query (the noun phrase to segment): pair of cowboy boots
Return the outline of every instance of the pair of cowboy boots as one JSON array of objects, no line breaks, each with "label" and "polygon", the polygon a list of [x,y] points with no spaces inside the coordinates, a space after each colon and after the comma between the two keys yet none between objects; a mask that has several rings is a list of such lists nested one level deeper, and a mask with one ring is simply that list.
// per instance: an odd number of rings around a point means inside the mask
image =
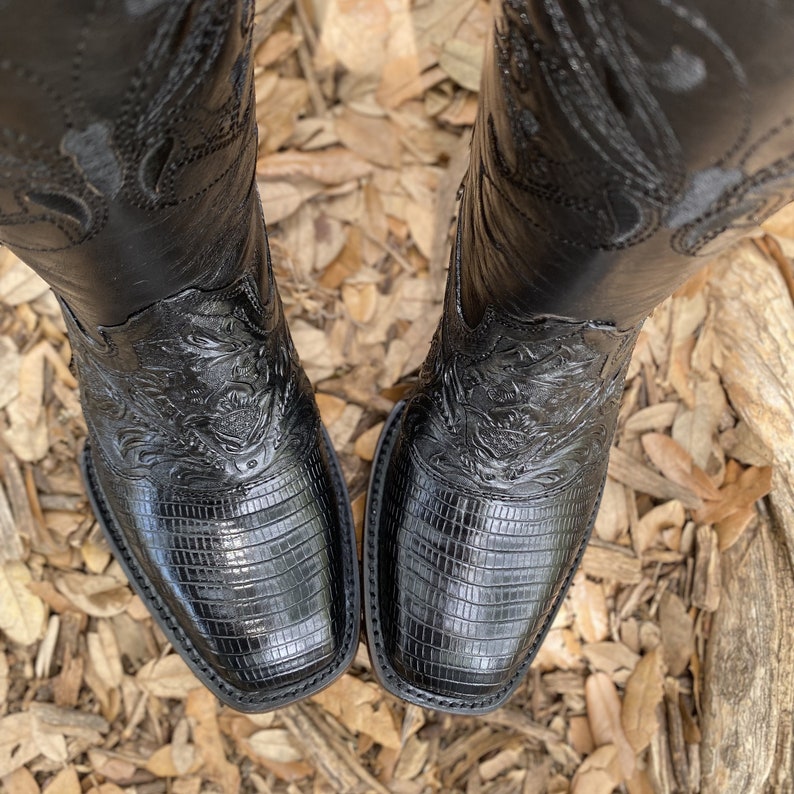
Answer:
[{"label": "pair of cowboy boots", "polygon": [[553,618],[587,542],[602,491],[626,368],[643,319],[717,248],[794,197],[794,122],[784,109],[794,90],[794,9],[771,4],[721,15],[719,1],[503,0],[496,9],[442,319],[413,395],[394,409],[381,438],[370,486],[362,589],[345,484],[287,330],[270,268],[265,228],[254,180],[256,142],[251,55],[252,3],[211,0],[108,0],[104,3],[37,0],[34,18],[20,0],[5,0],[0,12],[0,239],[52,285],[66,319],[89,432],[82,464],[90,500],[118,560],[176,650],[217,697],[241,710],[270,710],[320,690],[348,668],[358,644],[361,589],[374,673],[388,690],[414,703],[450,712],[477,713],[497,708],[516,689]]}]

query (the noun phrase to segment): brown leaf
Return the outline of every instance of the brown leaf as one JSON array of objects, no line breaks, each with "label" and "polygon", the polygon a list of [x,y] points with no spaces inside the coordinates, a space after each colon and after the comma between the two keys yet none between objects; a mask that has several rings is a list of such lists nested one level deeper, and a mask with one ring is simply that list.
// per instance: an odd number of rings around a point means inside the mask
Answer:
[{"label": "brown leaf", "polygon": [[694,626],[683,602],[678,596],[666,590],[660,599],[659,610],[659,618],[664,654],[664,661],[671,676],[681,675],[688,666],[690,657],[694,650]]},{"label": "brown leaf", "polygon": [[75,606],[80,610],[93,617],[102,618],[108,618],[123,613],[132,598],[132,594],[128,587],[119,584],[117,580],[110,576],[105,575],[95,576],[73,572],[59,576],[55,582],[57,589]]},{"label": "brown leaf", "polygon": [[32,582],[32,577],[25,564],[19,561],[9,561],[0,567],[0,628],[11,641],[24,645],[29,645],[42,637],[45,629],[46,609],[42,600],[28,589],[27,585]]},{"label": "brown leaf", "polygon": [[275,728],[256,731],[251,736],[244,740],[253,754],[262,758],[281,763],[288,763],[302,760],[304,756],[302,750],[295,746],[290,733],[285,729]]},{"label": "brown leaf", "polygon": [[39,750],[32,733],[32,720],[29,713],[16,713],[0,718],[0,779],[23,766],[40,754]]},{"label": "brown leaf", "polygon": [[640,558],[645,551],[653,546],[664,530],[672,527],[683,528],[686,516],[683,504],[677,500],[671,500],[653,508],[643,515],[631,530],[633,548]]},{"label": "brown leaf", "polygon": [[573,631],[567,628],[551,629],[543,643],[535,659],[534,665],[543,672],[556,669],[570,670],[582,667],[582,648]]},{"label": "brown leaf", "polygon": [[40,790],[36,780],[28,769],[21,767],[2,780],[4,794],[39,794]]},{"label": "brown leaf", "polygon": [[335,120],[335,129],[340,139],[346,147],[369,162],[389,168],[399,168],[401,152],[399,136],[394,124],[387,119],[364,116],[346,108]]},{"label": "brown leaf", "polygon": [[600,747],[583,761],[573,778],[571,786],[571,794],[611,794],[622,780],[621,769],[618,757],[618,751],[614,744],[607,744]]},{"label": "brown leaf", "polygon": [[704,471],[695,465],[692,456],[679,444],[668,436],[658,433],[647,433],[641,438],[644,451],[666,478],[677,484],[690,489],[703,499],[719,499],[719,491]]},{"label": "brown leaf", "polygon": [[638,491],[660,499],[679,499],[687,508],[696,509],[702,507],[702,501],[689,486],[682,486],[658,474],[618,447],[613,446],[610,451],[608,473],[616,480]]},{"label": "brown leaf", "polygon": [[[259,160],[257,164],[257,175],[262,179],[280,181],[286,178],[305,177],[325,185],[339,185],[351,180],[359,179],[372,173],[373,165],[345,147],[333,147],[328,149],[315,152],[301,152],[293,150],[273,153]],[[272,222],[271,217],[267,214],[268,223]]]},{"label": "brown leaf", "polygon": [[355,454],[363,460],[372,461],[374,458],[377,445],[384,423],[380,422],[362,433],[356,440],[354,447]]},{"label": "brown leaf", "polygon": [[612,675],[621,669],[633,670],[639,660],[638,655],[621,642],[603,641],[588,644],[583,647],[583,654],[594,668]]},{"label": "brown leaf", "polygon": [[589,643],[597,642],[606,639],[609,633],[609,616],[603,586],[587,578],[583,572],[579,572],[576,576],[568,595],[568,603],[573,613],[575,626],[584,640]]},{"label": "brown leaf", "polygon": [[165,778],[174,778],[196,772],[202,767],[202,760],[195,751],[195,747],[190,746],[193,756],[186,765],[184,757],[179,766],[175,763],[172,744],[167,744],[155,750],[146,762],[145,768],[154,775]]},{"label": "brown leaf", "polygon": [[294,181],[275,180],[260,184],[260,193],[263,210],[269,224],[276,224],[289,217],[299,209],[302,205],[320,192],[320,188],[316,186],[314,188],[296,184]]},{"label": "brown leaf", "polygon": [[238,794],[240,783],[240,773],[236,765],[230,762],[227,758],[217,719],[217,702],[214,696],[202,686],[191,691],[188,695],[184,714],[194,720],[193,736],[197,748],[201,756],[206,776],[219,785],[224,794]]},{"label": "brown leaf", "polygon": [[587,678],[585,685],[585,696],[587,707],[587,714],[593,739],[598,746],[612,744],[616,747],[621,772],[624,778],[632,777],[636,768],[636,760],[634,752],[623,731],[621,720],[621,702],[616,687],[606,673],[595,673]]},{"label": "brown leaf", "polygon": [[715,523],[723,520],[735,512],[745,511],[770,492],[772,483],[772,467],[749,467],[741,473],[737,481],[724,486],[719,490],[718,501],[713,502],[706,505],[695,513],[695,518],[700,523]]},{"label": "brown leaf", "polygon": [[176,654],[172,654],[162,659],[149,661],[137,672],[136,681],[143,690],[156,697],[182,699],[188,696],[190,692],[201,685],[182,658]]},{"label": "brown leaf", "polygon": [[626,737],[636,754],[641,753],[648,745],[652,737],[658,729],[657,707],[664,697],[664,666],[661,650],[657,647],[646,654],[638,663],[626,683],[621,714],[621,721]]},{"label": "brown leaf", "polygon": [[396,749],[401,748],[401,737],[395,720],[387,704],[383,699],[383,693],[377,686],[350,675],[345,675],[332,686],[316,695],[312,699],[354,733],[364,733],[380,745]]},{"label": "brown leaf", "polygon": [[456,83],[462,87],[475,92],[479,90],[483,59],[483,48],[480,44],[475,45],[455,38],[445,41],[439,60],[440,66]]}]

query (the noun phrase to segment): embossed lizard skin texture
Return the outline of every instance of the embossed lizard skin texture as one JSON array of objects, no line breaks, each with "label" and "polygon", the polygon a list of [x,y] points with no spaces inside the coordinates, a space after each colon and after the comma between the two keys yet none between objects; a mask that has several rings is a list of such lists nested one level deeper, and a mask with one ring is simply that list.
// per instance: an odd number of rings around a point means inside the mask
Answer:
[{"label": "embossed lizard skin texture", "polygon": [[108,532],[134,573],[139,570],[186,640],[189,658],[221,696],[253,709],[301,696],[329,682],[354,650],[357,630],[354,552],[343,484],[334,478],[312,391],[286,332],[275,287],[271,285],[269,305],[261,306],[254,275],[247,275],[225,289],[213,291],[188,290],[134,315],[124,326],[98,330],[101,343],[83,333],[67,308],[66,315],[90,438],[90,481]]},{"label": "embossed lizard skin texture", "polygon": [[462,317],[456,288],[449,290],[444,316],[415,393],[390,420],[375,462],[368,514],[365,579],[369,641],[375,669],[386,689],[414,702],[449,712],[476,713],[494,710],[514,691],[546,632],[586,543],[600,498],[625,375],[639,327],[620,330],[605,324],[538,317],[524,321],[510,320],[489,310],[477,328],[469,328]]},{"label": "embossed lizard skin texture", "polygon": [[353,527],[344,481],[287,331],[270,269],[266,235],[254,179],[256,140],[250,51],[252,2],[129,0],[53,2],[18,3],[0,3],[0,238],[47,279],[60,299],[68,327],[88,430],[83,466],[90,499],[116,556],[171,642],[208,688],[238,709],[262,712],[316,692],[344,671],[356,650],[360,607]]},{"label": "embossed lizard skin texture", "polygon": [[414,393],[387,421],[373,469],[365,542],[366,619],[374,671],[388,690],[419,705],[451,712],[480,714],[500,706],[519,685],[552,620],[584,550],[599,504],[626,369],[641,323],[653,307],[702,264],[704,258],[794,197],[794,3],[730,4],[730,14],[713,0],[502,0],[497,5],[493,44],[487,55],[443,318]]}]

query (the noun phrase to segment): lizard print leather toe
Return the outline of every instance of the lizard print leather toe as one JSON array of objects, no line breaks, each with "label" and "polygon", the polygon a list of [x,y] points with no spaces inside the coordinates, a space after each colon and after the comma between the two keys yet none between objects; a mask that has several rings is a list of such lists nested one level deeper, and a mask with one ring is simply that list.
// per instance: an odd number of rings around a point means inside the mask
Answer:
[{"label": "lizard print leather toe", "polygon": [[376,673],[386,689],[414,703],[454,713],[484,713],[500,706],[515,690],[549,627],[584,550],[600,500],[626,369],[640,327],[618,330],[607,324],[538,317],[522,322],[499,319],[489,310],[476,328],[466,326],[454,290],[413,397],[396,407],[385,429],[374,464],[367,517],[364,588],[370,648]]}]

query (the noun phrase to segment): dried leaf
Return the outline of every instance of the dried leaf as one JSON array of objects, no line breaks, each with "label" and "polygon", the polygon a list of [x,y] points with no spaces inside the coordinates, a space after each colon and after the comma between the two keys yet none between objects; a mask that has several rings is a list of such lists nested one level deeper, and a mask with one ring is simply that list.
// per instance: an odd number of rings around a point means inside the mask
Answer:
[{"label": "dried leaf", "polygon": [[695,513],[695,517],[698,522],[708,524],[722,521],[734,512],[746,510],[754,505],[756,501],[764,497],[770,492],[772,483],[772,467],[750,467],[741,473],[737,481],[729,484],[720,489],[718,495],[718,501],[713,502],[706,505]]},{"label": "dried leaf", "polygon": [[535,659],[534,664],[539,670],[546,671],[557,669],[568,670],[579,669],[582,665],[582,647],[571,630],[567,628],[556,629],[552,628],[543,643]]},{"label": "dried leaf", "polygon": [[658,433],[646,433],[642,438],[643,449],[657,468],[671,481],[686,488],[690,489],[703,499],[719,499],[720,495],[719,491],[704,471],[694,464],[692,456],[678,443],[668,436]]},{"label": "dried leaf", "polygon": [[609,633],[609,618],[605,595],[602,584],[591,581],[581,572],[576,576],[568,595],[568,603],[574,616],[574,623],[583,639],[589,643],[597,642],[606,638]]},{"label": "dried leaf", "polygon": [[[294,182],[294,177],[304,177],[325,185],[339,185],[351,180],[360,179],[372,173],[373,165],[344,147],[333,147],[325,150],[307,153],[293,150],[274,153],[258,160],[257,167],[257,174],[261,179],[268,180],[268,184],[288,178]],[[269,223],[276,222],[271,219],[270,213],[265,213]]]},{"label": "dried leaf", "polygon": [[374,317],[378,304],[378,293],[376,285],[371,283],[359,284],[348,284],[343,284],[341,292],[343,301],[352,319],[359,323],[367,323]]},{"label": "dried leaf", "polygon": [[244,741],[255,755],[273,761],[284,763],[299,761],[303,759],[303,752],[294,745],[290,732],[285,729],[274,728],[257,731]]},{"label": "dried leaf", "polygon": [[374,459],[376,449],[379,438],[385,422],[380,422],[362,433],[356,440],[354,447],[355,454],[363,460],[370,461]]},{"label": "dried leaf", "polygon": [[395,719],[383,698],[383,692],[376,686],[349,675],[345,675],[331,687],[311,698],[340,721],[346,727],[354,733],[364,733],[382,746],[397,749],[401,747],[401,738]]},{"label": "dried leaf", "polygon": [[574,776],[571,785],[571,794],[611,794],[620,783],[622,778],[617,748],[612,744],[607,744],[596,749],[594,753],[584,760]]},{"label": "dried leaf", "polygon": [[119,584],[117,580],[107,575],[88,575],[72,572],[58,577],[55,583],[58,590],[78,609],[93,617],[102,618],[108,618],[123,613],[132,598],[132,594],[128,587]]},{"label": "dried leaf", "polygon": [[629,516],[627,508],[627,494],[624,486],[608,476],[605,484],[602,499],[595,522],[594,531],[597,537],[608,542],[616,542],[629,529]]},{"label": "dried leaf", "polygon": [[36,780],[28,769],[23,767],[16,770],[2,780],[4,794],[39,794],[40,790]]},{"label": "dried leaf", "polygon": [[664,654],[664,661],[671,676],[681,675],[688,666],[690,657],[694,650],[694,626],[683,602],[678,596],[666,590],[660,599],[659,610],[659,616]]},{"label": "dried leaf", "polygon": [[0,628],[11,641],[23,645],[29,645],[42,637],[45,629],[46,609],[42,600],[31,592],[27,585],[32,582],[32,578],[26,566],[21,561],[9,561],[0,567]]},{"label": "dried leaf", "polygon": [[340,139],[346,147],[369,162],[388,168],[399,168],[401,154],[400,139],[394,124],[387,119],[364,116],[346,108],[335,120],[335,129]]},{"label": "dried leaf", "polygon": [[240,773],[236,765],[228,761],[226,755],[217,719],[217,702],[213,695],[201,685],[188,694],[185,712],[186,716],[194,720],[193,734],[195,743],[203,761],[205,775],[218,784],[224,794],[238,794],[240,783]]},{"label": "dried leaf", "polygon": [[483,62],[483,47],[455,38],[445,41],[439,60],[440,67],[459,85],[471,91],[478,92]]},{"label": "dried leaf", "polygon": [[302,187],[292,182],[276,180],[260,184],[260,192],[263,210],[269,224],[277,224],[289,217],[299,209],[302,205],[320,192],[319,186],[314,189]]},{"label": "dried leaf", "polygon": [[162,659],[152,660],[144,665],[136,675],[136,681],[143,690],[156,697],[167,698],[184,699],[193,690],[201,685],[182,658],[174,653]]},{"label": "dried leaf", "polygon": [[621,720],[624,732],[635,753],[640,754],[649,744],[652,737],[658,729],[657,707],[664,697],[664,680],[665,672],[661,650],[658,646],[641,658],[627,681],[623,701]]},{"label": "dried leaf", "polygon": [[12,340],[6,337],[0,337],[0,408],[4,407],[19,395],[19,378],[21,363],[21,358],[17,349]]},{"label": "dried leaf", "polygon": [[7,698],[9,685],[9,668],[7,658],[4,652],[0,651],[0,704],[3,704],[7,702]]},{"label": "dried leaf", "polygon": [[121,684],[123,672],[120,653],[113,629],[105,619],[98,622],[97,632],[89,632],[86,637],[89,656],[95,670],[107,688],[114,688]]},{"label": "dried leaf", "polygon": [[151,773],[159,777],[174,778],[196,772],[202,767],[202,760],[196,752],[194,746],[188,745],[191,757],[186,765],[184,757],[178,766],[175,762],[172,744],[167,744],[154,751],[147,761],[145,767]]},{"label": "dried leaf", "polygon": [[643,552],[654,545],[663,530],[673,527],[682,528],[685,522],[685,510],[681,502],[677,500],[671,500],[655,507],[648,511],[632,528],[632,544],[638,556],[642,556]]},{"label": "dried leaf", "polygon": [[587,706],[587,714],[593,738],[597,746],[612,744],[616,747],[621,771],[624,778],[632,777],[636,768],[636,760],[634,752],[623,731],[621,720],[621,702],[617,690],[608,675],[604,673],[595,673],[587,678],[585,685],[585,695]]},{"label": "dried leaf", "polygon": [[639,660],[639,656],[621,642],[603,641],[588,644],[583,647],[583,654],[594,668],[612,675],[621,669],[632,671]]},{"label": "dried leaf", "polygon": [[0,719],[0,779],[23,766],[39,755],[40,751],[32,734],[32,720],[29,713],[16,713]]}]

